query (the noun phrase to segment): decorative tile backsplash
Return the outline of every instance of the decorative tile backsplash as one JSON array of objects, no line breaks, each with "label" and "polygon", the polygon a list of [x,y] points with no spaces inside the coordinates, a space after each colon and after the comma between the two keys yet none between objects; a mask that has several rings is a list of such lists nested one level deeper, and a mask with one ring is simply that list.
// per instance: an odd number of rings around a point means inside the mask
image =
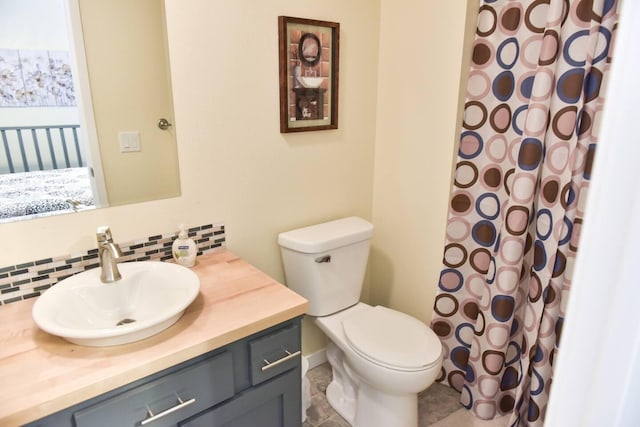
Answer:
[{"label": "decorative tile backsplash", "polygon": [[[71,275],[90,269],[99,267],[98,252],[97,247],[81,254],[59,256],[0,268],[0,306],[38,296],[45,290]],[[165,234],[150,236],[146,238],[128,242],[116,242],[124,254],[121,262],[150,260],[173,261],[171,250],[172,243],[177,238],[177,231]],[[212,251],[225,245],[225,228],[223,224],[208,224],[188,229],[189,236],[195,241],[198,251],[198,255]]]}]

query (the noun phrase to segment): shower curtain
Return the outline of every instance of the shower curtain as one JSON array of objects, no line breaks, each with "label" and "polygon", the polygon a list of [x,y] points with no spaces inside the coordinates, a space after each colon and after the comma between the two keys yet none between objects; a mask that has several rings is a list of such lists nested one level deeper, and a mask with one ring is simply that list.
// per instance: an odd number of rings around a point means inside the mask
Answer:
[{"label": "shower curtain", "polygon": [[597,130],[604,103],[603,94],[617,22],[617,0],[484,0],[480,6],[456,169],[450,202],[443,262],[434,309],[432,327],[444,344],[444,362],[440,379],[461,392],[461,403],[478,417],[486,420],[509,414],[511,426],[542,426],[551,384],[553,363],[558,347],[588,189],[592,164],[598,139]]}]

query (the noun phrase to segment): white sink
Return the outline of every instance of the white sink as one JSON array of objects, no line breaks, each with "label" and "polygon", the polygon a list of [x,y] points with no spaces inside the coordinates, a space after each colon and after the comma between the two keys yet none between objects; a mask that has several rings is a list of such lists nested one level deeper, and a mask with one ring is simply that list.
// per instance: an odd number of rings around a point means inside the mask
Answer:
[{"label": "white sink", "polygon": [[305,88],[317,88],[321,85],[325,78],[323,77],[299,77],[298,80]]},{"label": "white sink", "polygon": [[172,325],[181,317],[185,309],[192,303],[199,293],[200,283],[198,276],[192,271],[180,265],[155,261],[145,261],[117,264],[123,279],[112,283],[101,283],[99,267],[75,275],[61,281],[43,293],[36,302],[32,311],[32,316],[36,324],[43,330],[51,334],[59,336],[73,343],[88,346],[108,346],[122,344],[140,340],[160,332]]}]

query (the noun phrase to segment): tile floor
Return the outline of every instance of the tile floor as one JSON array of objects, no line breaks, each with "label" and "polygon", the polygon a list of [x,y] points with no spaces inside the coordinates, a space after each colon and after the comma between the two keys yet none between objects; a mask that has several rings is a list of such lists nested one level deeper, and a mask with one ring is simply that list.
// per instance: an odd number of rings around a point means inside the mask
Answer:
[{"label": "tile floor", "polygon": [[[418,427],[505,427],[508,420],[502,419],[487,421],[477,420],[461,407],[459,401],[459,393],[450,387],[435,383],[419,395],[419,422]],[[311,406],[307,411],[307,418],[302,427],[351,427],[348,423],[329,406],[324,393],[331,379],[331,368],[327,362],[312,369],[307,372],[311,390]]]}]

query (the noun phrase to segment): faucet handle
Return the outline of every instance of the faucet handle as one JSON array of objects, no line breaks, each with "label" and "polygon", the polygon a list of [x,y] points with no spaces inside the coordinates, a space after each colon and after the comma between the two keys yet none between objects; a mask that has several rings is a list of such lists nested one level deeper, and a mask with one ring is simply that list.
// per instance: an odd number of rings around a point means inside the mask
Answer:
[{"label": "faucet handle", "polygon": [[97,242],[100,243],[108,242],[112,241],[112,237],[111,232],[109,226],[99,226],[97,229],[96,238],[97,236]]}]

